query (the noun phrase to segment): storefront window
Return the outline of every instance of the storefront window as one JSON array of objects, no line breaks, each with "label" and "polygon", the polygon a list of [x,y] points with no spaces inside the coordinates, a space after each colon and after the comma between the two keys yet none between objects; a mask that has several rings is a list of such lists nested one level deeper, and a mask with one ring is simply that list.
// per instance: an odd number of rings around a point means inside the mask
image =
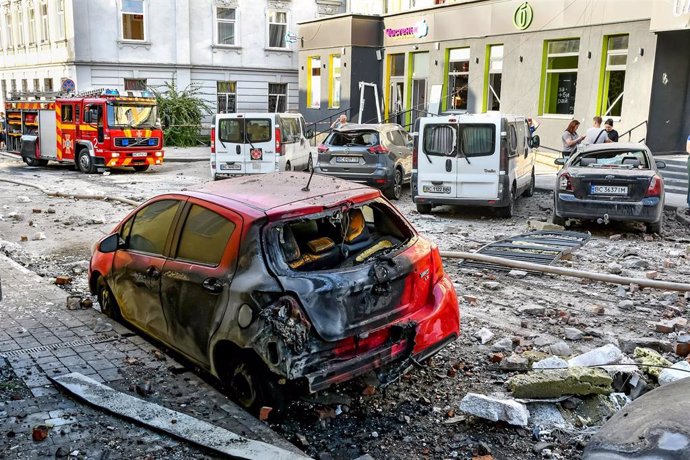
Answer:
[{"label": "storefront window", "polygon": [[622,108],[628,49],[628,35],[606,36],[606,49],[605,62],[601,69],[604,73],[601,94],[603,95],[601,108],[600,112],[603,117],[613,116],[620,117],[622,112]]},{"label": "storefront window", "polygon": [[452,49],[448,51],[448,90],[447,97],[449,109],[456,110],[467,110],[468,89],[470,58],[470,48],[460,48],[458,49]]},{"label": "storefront window", "polygon": [[308,59],[308,65],[309,71],[307,85],[307,103],[309,108],[320,108],[320,104],[321,96],[320,92],[321,86],[320,76],[321,70],[321,61],[319,56],[313,56]]},{"label": "storefront window", "polygon": [[543,72],[544,86],[541,113],[546,114],[557,114],[570,115],[574,114],[579,54],[579,39],[569,39],[565,40],[549,41],[545,43],[547,57],[545,68]]},{"label": "storefront window", "polygon": [[488,70],[486,78],[485,93],[486,101],[485,110],[492,111],[496,111],[500,110],[500,104],[502,80],[503,59],[504,45],[490,45],[488,52]]},{"label": "storefront window", "polygon": [[340,108],[341,92],[341,55],[330,55],[329,80],[329,108]]}]

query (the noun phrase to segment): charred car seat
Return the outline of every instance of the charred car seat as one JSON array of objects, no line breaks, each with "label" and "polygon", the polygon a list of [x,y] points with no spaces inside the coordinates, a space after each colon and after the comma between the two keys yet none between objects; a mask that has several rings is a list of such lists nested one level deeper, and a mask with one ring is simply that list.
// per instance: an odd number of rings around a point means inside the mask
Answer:
[{"label": "charred car seat", "polygon": [[333,240],[327,237],[316,238],[308,241],[304,253],[300,248],[297,242],[292,226],[286,225],[283,229],[281,245],[287,264],[293,269],[305,271],[325,269],[334,267],[338,262],[340,258],[340,253]]},{"label": "charred car seat", "polygon": [[348,253],[361,250],[374,243],[366,223],[364,215],[361,209],[352,209],[349,213],[349,223],[343,244]]}]

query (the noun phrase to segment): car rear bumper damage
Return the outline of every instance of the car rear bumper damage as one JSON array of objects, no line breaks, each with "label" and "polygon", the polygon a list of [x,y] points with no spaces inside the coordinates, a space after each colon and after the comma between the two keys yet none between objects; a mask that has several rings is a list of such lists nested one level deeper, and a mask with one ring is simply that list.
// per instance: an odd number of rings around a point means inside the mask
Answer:
[{"label": "car rear bumper damage", "polygon": [[316,369],[303,375],[309,392],[319,391],[338,383],[347,381],[371,371],[377,371],[380,380],[384,384],[394,381],[403,373],[410,369],[414,364],[429,358],[457,339],[460,323],[460,319],[456,293],[450,279],[446,276],[433,287],[433,303],[387,327],[388,338],[384,344],[373,349],[343,359],[331,358],[321,362],[308,362],[303,367],[307,369]]},{"label": "car rear bumper damage", "polygon": [[332,168],[324,167],[317,165],[315,168],[315,173],[330,176],[379,188],[384,188],[389,185],[394,181],[394,169],[378,168],[371,173],[357,172],[344,172],[336,170]]},{"label": "car rear bumper damage", "polygon": [[555,214],[562,218],[573,218],[595,220],[607,215],[609,220],[620,221],[657,222],[661,218],[663,211],[663,200],[659,197],[648,197],[636,202],[592,200],[588,199],[579,199],[572,194],[564,193],[557,193],[556,198]]}]

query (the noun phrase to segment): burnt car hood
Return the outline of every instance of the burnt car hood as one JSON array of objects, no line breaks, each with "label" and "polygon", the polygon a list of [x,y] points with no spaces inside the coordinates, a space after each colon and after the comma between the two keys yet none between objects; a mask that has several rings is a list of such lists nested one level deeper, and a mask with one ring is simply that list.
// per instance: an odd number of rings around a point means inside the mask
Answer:
[{"label": "burnt car hood", "polygon": [[656,460],[661,459],[690,460],[690,424],[687,419],[690,412],[690,378],[684,378],[658,388],[646,394],[627,405],[609,420],[593,437],[585,449],[583,456],[584,460],[612,460],[635,459]]},{"label": "burnt car hood", "polygon": [[277,276],[285,292],[295,293],[305,311],[314,329],[324,341],[333,342],[356,335],[362,335],[411,314],[425,305],[430,293],[431,263],[430,242],[414,236],[405,248],[390,258],[384,257],[352,267],[325,271],[299,272],[290,271]]}]

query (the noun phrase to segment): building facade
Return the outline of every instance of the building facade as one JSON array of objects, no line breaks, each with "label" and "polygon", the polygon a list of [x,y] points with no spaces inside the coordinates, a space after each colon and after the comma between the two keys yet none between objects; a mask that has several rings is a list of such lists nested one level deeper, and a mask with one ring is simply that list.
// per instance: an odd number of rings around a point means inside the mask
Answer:
[{"label": "building facade", "polygon": [[3,99],[11,92],[58,92],[66,80],[74,82],[78,91],[105,87],[123,90],[137,90],[147,88],[163,88],[166,83],[174,81],[179,89],[195,85],[215,112],[296,110],[298,105],[297,52],[291,36],[297,29],[296,22],[343,12],[345,0],[0,0],[0,81]]},{"label": "building facade", "polygon": [[[634,130],[623,140],[645,140],[655,152],[684,151],[690,128],[690,26],[690,0],[601,0],[595,4],[587,0],[467,0],[416,8],[412,0],[402,0],[409,8],[402,13],[364,15],[352,13],[300,23],[299,35],[305,39],[300,45],[300,108],[309,122],[325,118],[330,112],[348,107],[356,114],[360,107],[359,81],[376,82],[384,119],[411,127],[416,116],[453,110],[479,113],[494,110],[534,117],[539,121],[542,144],[560,150],[562,133],[572,118],[581,121],[580,133],[584,133],[595,115],[613,119],[619,133]],[[365,92],[364,120],[376,119],[375,103]],[[334,81],[339,81],[338,107],[333,106]],[[388,7],[397,5],[393,0],[376,3]]]}]

